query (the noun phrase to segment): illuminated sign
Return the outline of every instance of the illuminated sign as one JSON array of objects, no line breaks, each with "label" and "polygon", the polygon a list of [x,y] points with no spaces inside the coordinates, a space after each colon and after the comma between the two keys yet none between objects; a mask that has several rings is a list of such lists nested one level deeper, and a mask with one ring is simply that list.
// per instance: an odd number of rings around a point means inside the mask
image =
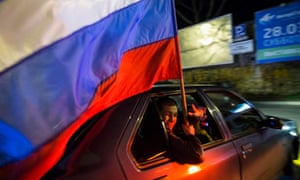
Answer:
[{"label": "illuminated sign", "polygon": [[246,25],[245,24],[241,24],[239,25],[234,27],[234,38],[240,38],[244,36],[246,36]]},{"label": "illuminated sign", "polygon": [[300,2],[278,7],[256,12],[255,14],[256,28],[256,59],[259,64],[275,62],[280,62],[289,61],[300,60]]},{"label": "illuminated sign", "polygon": [[233,63],[233,57],[230,52],[230,45],[232,41],[232,26],[231,13],[214,19],[181,29],[178,32],[179,39],[180,45],[180,53],[182,61],[182,65],[184,69],[191,68],[207,66]]},{"label": "illuminated sign", "polygon": [[247,32],[247,25],[245,24],[239,24],[241,25],[234,26],[233,31],[233,39],[236,43],[236,41],[240,41],[247,40],[248,39]]},{"label": "illuminated sign", "polygon": [[250,40],[243,41],[237,42],[235,42],[231,44],[231,54],[240,54],[249,52],[253,52],[253,41],[252,39]]}]

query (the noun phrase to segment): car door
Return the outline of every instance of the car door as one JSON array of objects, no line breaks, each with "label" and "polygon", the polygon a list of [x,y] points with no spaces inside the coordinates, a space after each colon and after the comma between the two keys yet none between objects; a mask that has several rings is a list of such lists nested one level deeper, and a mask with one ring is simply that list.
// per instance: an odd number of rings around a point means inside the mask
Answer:
[{"label": "car door", "polygon": [[282,169],[287,161],[287,156],[286,145],[288,141],[287,137],[283,135],[281,130],[277,129],[273,129],[261,126],[260,123],[263,119],[257,110],[244,100],[229,91],[218,90],[220,91],[206,91],[206,93],[217,106],[222,114],[225,121],[232,136],[233,142],[240,155],[241,169],[242,179],[246,180],[259,179],[277,179]]},{"label": "car door", "polygon": [[[118,149],[118,156],[120,160],[120,164],[127,179],[141,179],[145,180],[150,179],[229,179],[231,180],[240,179],[239,162],[238,156],[234,145],[222,132],[222,126],[217,122],[215,122],[214,115],[207,112],[210,119],[206,121],[212,129],[208,132],[215,134],[210,134],[213,140],[204,144],[203,145],[204,153],[203,162],[196,164],[180,164],[173,160],[172,159],[167,144],[166,133],[157,113],[157,109],[154,105],[153,97],[144,97],[136,110],[137,113],[132,116],[132,123],[129,124]],[[186,97],[192,97],[197,106],[201,104],[197,98],[193,98],[197,94],[195,93],[192,95]],[[181,100],[179,94],[173,94],[174,99],[180,104]],[[152,127],[149,129],[145,128],[147,127]]]}]

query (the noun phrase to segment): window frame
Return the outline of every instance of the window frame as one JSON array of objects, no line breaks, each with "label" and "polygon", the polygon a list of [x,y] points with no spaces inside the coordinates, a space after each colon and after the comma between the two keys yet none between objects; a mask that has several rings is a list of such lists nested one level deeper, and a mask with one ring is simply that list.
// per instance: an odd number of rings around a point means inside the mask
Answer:
[{"label": "window frame", "polygon": [[[158,165],[160,165],[164,163],[170,162],[171,160],[168,149],[168,147],[166,147],[165,156],[160,156],[164,154],[162,154],[150,160],[142,162],[138,162],[134,154],[132,149],[134,145],[138,133],[140,128],[143,124],[143,120],[144,120],[148,109],[149,109],[150,104],[152,103],[153,108],[155,107],[151,97],[149,97],[149,100],[145,101],[148,103],[145,103],[141,113],[139,116],[138,121],[134,130],[134,132],[131,137],[130,143],[129,150],[131,157],[131,158],[138,169],[143,170],[154,167]],[[161,128],[163,128],[163,137],[162,137],[165,142],[167,142],[167,136],[165,127],[163,127],[163,123],[161,123]]]},{"label": "window frame", "polygon": [[[142,163],[137,161],[136,158],[132,152],[132,147],[138,132],[139,128],[140,128],[146,114],[147,109],[149,108],[151,102],[152,103],[154,104],[158,114],[158,110],[155,101],[158,98],[166,96],[172,96],[170,97],[176,96],[180,97],[182,95],[178,92],[172,93],[152,93],[148,98],[142,109],[142,110],[139,115],[138,121],[136,125],[135,129],[131,137],[131,142],[129,146],[129,150],[131,157],[131,158],[138,169],[143,170],[154,167],[161,164],[170,162],[175,161],[171,158],[169,149],[168,145],[166,151],[167,149],[166,156],[164,157],[158,158],[151,161],[145,162]],[[204,151],[218,145],[218,144],[222,144],[225,140],[225,137],[222,125],[218,122],[218,119],[216,119],[213,113],[212,113],[208,104],[204,97],[196,90],[189,91],[189,89],[186,93],[186,95],[192,96],[195,101],[196,101],[198,105],[202,105],[206,107],[208,112],[211,119],[209,120],[214,122],[214,127],[212,128],[217,128],[217,130],[219,134],[219,139],[214,139],[213,141],[201,144]],[[167,141],[167,131],[165,127],[164,128],[164,123],[160,123],[163,128],[165,134],[165,138]],[[181,97],[180,99],[175,102],[182,101]]]}]

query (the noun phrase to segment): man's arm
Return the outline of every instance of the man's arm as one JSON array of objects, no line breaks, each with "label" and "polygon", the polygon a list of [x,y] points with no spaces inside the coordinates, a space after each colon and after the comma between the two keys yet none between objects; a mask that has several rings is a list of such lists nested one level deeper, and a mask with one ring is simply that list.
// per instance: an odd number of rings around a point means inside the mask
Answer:
[{"label": "man's arm", "polygon": [[169,143],[172,154],[176,161],[178,161],[180,163],[187,163],[194,164],[199,163],[202,161],[202,157],[203,151],[202,149],[200,140],[195,136],[191,135],[188,135],[182,138],[175,135],[176,134],[170,133],[169,134]]}]

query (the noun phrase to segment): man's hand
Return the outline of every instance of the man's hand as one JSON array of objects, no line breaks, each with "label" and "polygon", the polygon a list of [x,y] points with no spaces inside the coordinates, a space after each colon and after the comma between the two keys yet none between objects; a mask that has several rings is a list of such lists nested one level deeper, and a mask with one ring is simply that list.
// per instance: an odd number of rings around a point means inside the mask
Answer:
[{"label": "man's hand", "polygon": [[205,120],[207,116],[206,113],[207,108],[205,107],[197,107],[193,104],[192,103],[192,108],[193,112],[188,112],[188,115],[196,118],[200,120],[201,121]]},{"label": "man's hand", "polygon": [[189,124],[190,123],[187,123],[182,125],[183,130],[186,135],[193,135],[194,137],[195,133],[195,129],[194,126]]}]

